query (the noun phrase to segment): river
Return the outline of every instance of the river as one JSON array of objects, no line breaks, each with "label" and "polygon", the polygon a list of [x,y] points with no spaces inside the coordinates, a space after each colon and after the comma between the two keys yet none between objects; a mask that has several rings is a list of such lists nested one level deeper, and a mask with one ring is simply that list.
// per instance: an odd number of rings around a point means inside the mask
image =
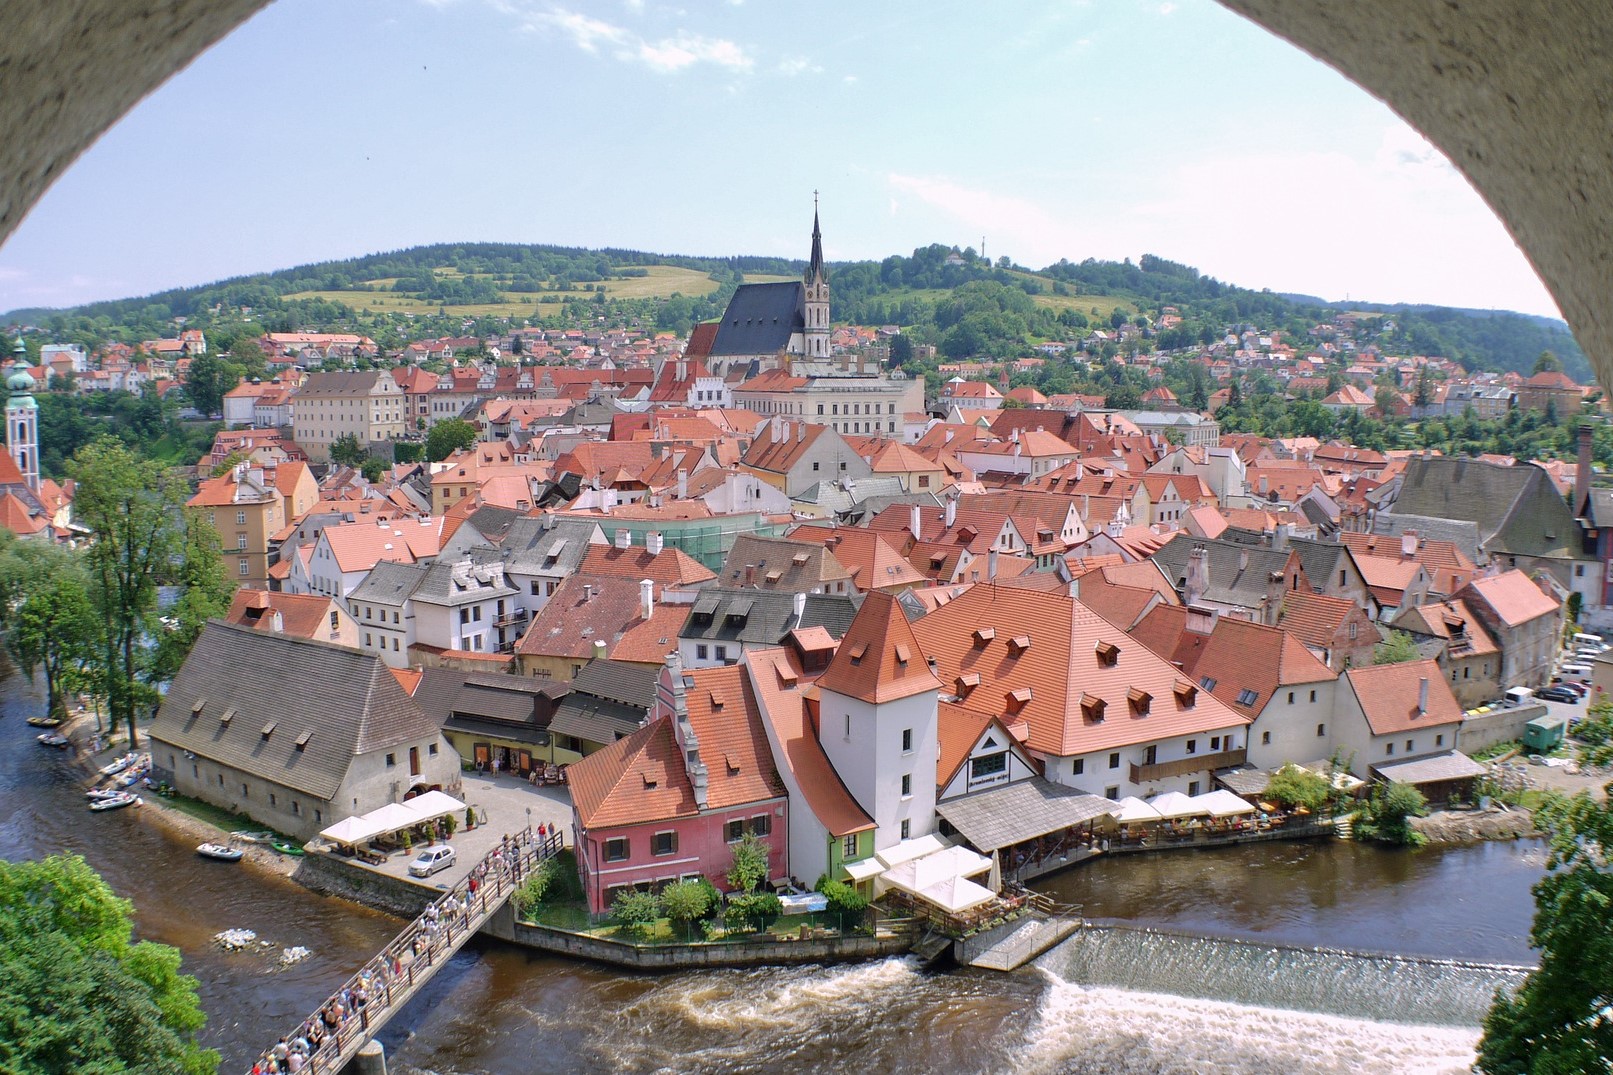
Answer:
[{"label": "river", "polygon": [[[1494,972],[1413,960],[1369,960],[1308,951],[1323,946],[1482,962],[1528,962],[1529,886],[1541,873],[1544,852],[1533,842],[1392,853],[1351,844],[1274,844],[1240,849],[1098,860],[1038,884],[1061,901],[1083,904],[1089,918],[1199,936],[1101,931],[1064,945],[1012,976],[973,970],[929,973],[904,958],[859,965],[632,975],[475,941],[383,1034],[394,1075],[532,1075],[589,1072],[912,1072],[1136,1073],[1453,1072],[1467,1070],[1477,1036],[1475,1021]],[[0,858],[19,859],[65,850],[79,851],[135,909],[138,934],[180,948],[210,1018],[202,1040],[224,1054],[226,1074],[245,1070],[258,1050],[291,1027],[400,927],[396,920],[253,869],[200,860],[190,845],[130,811],[90,815],[70,759],[37,746],[22,718],[43,711],[37,688],[14,676],[0,684]],[[211,944],[214,933],[246,927],[273,943],[257,951],[224,953]],[[279,970],[278,952],[296,944],[311,950],[309,959]]]}]

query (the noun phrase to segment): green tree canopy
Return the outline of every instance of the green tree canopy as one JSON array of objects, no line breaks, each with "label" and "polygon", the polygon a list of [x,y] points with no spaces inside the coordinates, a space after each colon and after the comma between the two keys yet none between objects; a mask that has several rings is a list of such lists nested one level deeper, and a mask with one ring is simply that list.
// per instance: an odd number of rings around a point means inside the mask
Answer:
[{"label": "green tree canopy", "polygon": [[1419,654],[1414,640],[1410,634],[1404,631],[1391,631],[1389,638],[1374,647],[1374,665],[1382,665],[1402,663],[1419,659]]},{"label": "green tree canopy", "polygon": [[338,437],[332,442],[329,452],[331,461],[339,465],[356,467],[361,466],[367,456],[367,452],[354,433],[347,433]]},{"label": "green tree canopy", "polygon": [[194,1034],[205,1022],[193,978],[179,974],[180,956],[175,948],[148,942],[133,943],[130,909],[79,856],[65,855],[34,862],[0,863],[0,1070],[10,1075],[56,1075],[63,1072],[212,1075],[219,1063],[218,1053],[198,1047]]},{"label": "green tree canopy", "polygon": [[433,426],[427,435],[425,453],[428,462],[439,462],[455,452],[468,448],[475,443],[478,437],[477,428],[471,423],[463,419],[455,418],[440,422]]},{"label": "green tree canopy", "polygon": [[[1486,1018],[1478,1053],[1478,1069],[1491,1075],[1548,1075],[1613,1070],[1613,974],[1613,859],[1613,786],[1605,785],[1601,802],[1582,792],[1571,798],[1553,797],[1536,812],[1535,825],[1548,836],[1547,875],[1532,888],[1537,906],[1530,942],[1541,951],[1540,964],[1513,996],[1498,993]],[[1592,733],[1580,756],[1587,765],[1613,762],[1613,707],[1606,702],[1595,706],[1577,734]]]},{"label": "green tree canopy", "polygon": [[1286,764],[1271,777],[1263,796],[1274,801],[1296,807],[1304,807],[1312,811],[1319,811],[1326,806],[1332,796],[1329,781],[1321,775],[1304,770],[1293,764]]},{"label": "green tree canopy", "polygon": [[242,380],[242,369],[210,353],[192,359],[186,375],[185,392],[194,407],[205,417],[221,412],[224,395],[236,387]]}]

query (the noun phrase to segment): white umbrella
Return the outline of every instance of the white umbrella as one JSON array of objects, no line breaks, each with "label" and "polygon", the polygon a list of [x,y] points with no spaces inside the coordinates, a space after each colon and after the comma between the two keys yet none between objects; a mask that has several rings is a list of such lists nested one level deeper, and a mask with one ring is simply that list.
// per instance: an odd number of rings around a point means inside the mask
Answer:
[{"label": "white umbrella", "polygon": [[987,881],[987,887],[993,892],[1000,892],[1002,887],[1002,881],[999,850],[994,849],[991,856],[991,866]]},{"label": "white umbrella", "polygon": [[1170,819],[1204,816],[1209,813],[1190,797],[1182,793],[1173,791],[1161,794],[1148,801],[1148,805],[1158,812],[1161,818]]},{"label": "white umbrella", "polygon": [[1118,801],[1119,809],[1113,814],[1115,821],[1123,823],[1143,823],[1161,820],[1161,813],[1139,797],[1129,796]]},{"label": "white umbrella", "polygon": [[1215,817],[1226,817],[1254,813],[1256,808],[1232,792],[1223,788],[1195,797],[1194,801],[1202,807],[1204,811]]}]

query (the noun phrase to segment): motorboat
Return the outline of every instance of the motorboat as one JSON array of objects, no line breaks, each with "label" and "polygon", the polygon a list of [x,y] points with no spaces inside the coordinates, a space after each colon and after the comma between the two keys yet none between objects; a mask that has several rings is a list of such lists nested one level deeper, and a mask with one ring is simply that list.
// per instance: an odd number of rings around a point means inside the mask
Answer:
[{"label": "motorboat", "polygon": [[37,741],[42,745],[57,748],[64,748],[70,745],[70,741],[67,737],[57,733],[43,733],[37,736]]},{"label": "motorboat", "polygon": [[109,796],[90,803],[90,810],[99,812],[111,810],[129,806],[142,804],[143,800],[139,797],[125,792],[115,792]]},{"label": "motorboat", "polygon": [[244,852],[239,848],[212,842],[205,842],[198,845],[196,849],[199,855],[212,859],[229,862],[236,862],[241,860]]},{"label": "motorboat", "polygon": [[102,788],[86,790],[86,797],[93,802],[107,800],[122,793],[114,789]]},{"label": "motorboat", "polygon": [[110,777],[121,773],[137,762],[140,756],[135,753],[130,752],[101,767],[99,771],[102,777]]},{"label": "motorboat", "polygon": [[25,719],[27,724],[34,727],[45,728],[57,728],[62,722],[61,718],[49,716],[34,716]]}]

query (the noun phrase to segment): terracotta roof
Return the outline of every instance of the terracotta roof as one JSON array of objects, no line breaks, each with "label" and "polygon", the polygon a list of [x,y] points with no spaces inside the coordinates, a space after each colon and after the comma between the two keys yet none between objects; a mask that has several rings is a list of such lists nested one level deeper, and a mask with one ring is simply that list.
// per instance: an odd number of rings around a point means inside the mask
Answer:
[{"label": "terracotta roof", "polygon": [[1499,575],[1474,579],[1463,589],[1463,597],[1474,594],[1484,601],[1508,627],[1515,627],[1530,620],[1557,612],[1561,606],[1541,591],[1521,570],[1510,570]]},{"label": "terracotta roof", "polygon": [[1462,599],[1444,602],[1436,602],[1409,609],[1395,620],[1395,627],[1408,627],[1421,633],[1447,639],[1449,655],[1458,658],[1498,653],[1500,649],[1482,622]]},{"label": "terracotta roof", "polygon": [[831,662],[818,681],[820,687],[873,704],[878,704],[941,688],[941,684],[928,668],[925,656],[901,607],[893,596],[876,591],[869,594],[845,635]]},{"label": "terracotta roof", "polygon": [[828,527],[807,524],[796,528],[789,536],[796,541],[821,544],[832,550],[834,559],[850,571],[852,580],[859,590],[887,589],[924,584],[928,577],[921,573],[906,559],[891,538],[893,534],[856,527]]},{"label": "terracotta roof", "polygon": [[[1461,723],[1464,718],[1463,710],[1452,693],[1438,665],[1432,659],[1385,665],[1375,665],[1351,669],[1344,674],[1358,700],[1374,735],[1395,734],[1427,727]],[[1418,711],[1419,691],[1424,680],[1428,685],[1428,706],[1426,714]]]},{"label": "terracotta roof", "polygon": [[606,645],[606,657],[627,631],[641,622],[641,592],[637,582],[627,578],[573,575],[565,580],[534,618],[516,648],[516,653],[525,655],[588,658],[596,656],[594,643],[602,640]]},{"label": "terracotta roof", "polygon": [[1237,712],[1257,715],[1280,686],[1330,681],[1338,675],[1315,657],[1299,639],[1276,628],[1226,616],[1217,617],[1209,634],[1188,628],[1189,620],[1202,614],[1179,606],[1154,608],[1130,633],[1178,665],[1189,683],[1206,691]]},{"label": "terracotta roof", "polygon": [[[979,584],[920,619],[912,627],[927,656],[936,658],[936,674],[949,685],[968,673],[982,676],[980,684],[969,688],[957,704],[972,711],[1002,715],[1012,693],[1029,688],[1030,696],[1015,715],[1029,722],[1028,747],[1045,755],[1070,756],[1249,723],[1251,718],[1200,692],[1191,707],[1178,700],[1174,690],[1183,674],[1166,660],[1069,595]],[[1135,687],[1152,698],[1148,717],[1130,720],[1128,694]],[[1105,720],[1092,719],[1083,710],[1083,697],[1103,700]],[[982,640],[979,629],[992,632]]]},{"label": "terracotta roof", "polygon": [[707,808],[718,809],[784,796],[786,791],[774,768],[773,759],[762,724],[761,710],[745,669],[736,665],[693,670],[684,673],[685,704],[691,726],[699,742],[699,753],[708,770]]},{"label": "terracotta roof", "polygon": [[697,815],[698,808],[673,731],[670,715],[653,721],[627,737],[610,744],[568,767],[567,780],[574,808],[583,829],[596,829]]},{"label": "terracotta roof", "polygon": [[339,608],[330,598],[322,595],[301,595],[283,592],[251,589],[236,590],[230,609],[224,618],[228,622],[251,627],[261,631],[271,631],[275,629],[273,612],[280,612],[280,631],[301,638],[328,640],[331,630],[329,618],[331,613]]},{"label": "terracotta roof", "polygon": [[938,753],[936,784],[938,789],[944,788],[957,774],[985,733],[994,726],[999,730],[1004,746],[1013,749],[1021,742],[1001,719],[990,714],[973,712],[943,701],[937,708]]},{"label": "terracotta roof", "polygon": [[[7,492],[0,496],[0,527],[19,535],[28,535],[40,532],[49,525],[49,519],[42,513],[33,510],[13,493]],[[9,452],[0,451],[0,456],[10,459]]]},{"label": "terracotta roof", "polygon": [[801,671],[786,649],[765,649],[748,652],[739,667],[747,668],[752,688],[760,702],[763,718],[771,725],[779,750],[774,756],[775,763],[791,772],[808,808],[829,833],[836,838],[874,828],[874,823],[845,787],[837,771],[828,760],[809,721],[804,702],[809,684],[801,678]]},{"label": "terracotta roof", "polygon": [[1325,649],[1331,649],[1344,622],[1358,606],[1350,600],[1300,589],[1284,591],[1278,622],[1279,628],[1307,644]]},{"label": "terracotta roof", "polygon": [[663,663],[667,654],[678,649],[678,633],[687,618],[689,608],[685,605],[658,604],[654,606],[650,620],[640,620],[625,631],[610,653],[613,661],[650,665]]},{"label": "terracotta roof", "polygon": [[649,579],[666,586],[693,586],[714,580],[716,574],[679,549],[664,546],[660,554],[652,554],[644,546],[634,546],[624,549],[609,545],[590,545],[578,570],[579,574],[633,579],[635,581]]},{"label": "terracotta roof", "polygon": [[754,440],[742,460],[746,466],[775,473],[787,473],[815,443],[819,438],[833,432],[826,426],[808,423],[802,420],[784,421],[775,420]]},{"label": "terracotta roof", "polygon": [[410,563],[435,556],[439,553],[444,519],[437,517],[422,519],[403,519],[389,520],[383,525],[372,520],[327,527],[320,534],[328,544],[341,571],[348,572],[368,570],[382,560]]}]

